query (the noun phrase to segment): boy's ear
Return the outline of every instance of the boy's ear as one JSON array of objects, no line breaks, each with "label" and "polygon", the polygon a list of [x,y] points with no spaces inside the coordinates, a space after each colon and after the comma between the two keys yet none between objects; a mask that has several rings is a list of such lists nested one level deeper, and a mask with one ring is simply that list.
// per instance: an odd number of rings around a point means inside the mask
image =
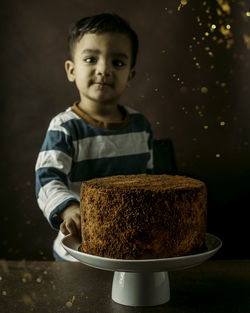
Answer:
[{"label": "boy's ear", "polygon": [[65,68],[67,75],[68,79],[70,82],[74,82],[75,80],[75,69],[74,64],[71,60],[67,60],[66,62],[65,60]]},{"label": "boy's ear", "polygon": [[135,76],[136,76],[136,72],[134,68],[132,70],[131,68],[128,79],[127,86],[130,87],[130,83]]}]

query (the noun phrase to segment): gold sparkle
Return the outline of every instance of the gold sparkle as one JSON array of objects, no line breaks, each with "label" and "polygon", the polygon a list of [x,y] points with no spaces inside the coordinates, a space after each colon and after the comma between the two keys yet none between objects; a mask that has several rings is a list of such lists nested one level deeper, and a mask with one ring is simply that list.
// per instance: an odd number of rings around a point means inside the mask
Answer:
[{"label": "gold sparkle", "polygon": [[221,121],[220,124],[220,126],[225,126],[226,123],[223,121]]},{"label": "gold sparkle", "polygon": [[247,11],[246,14],[247,17],[250,17],[250,11]]},{"label": "gold sparkle", "polygon": [[216,158],[220,158],[221,156],[222,155],[218,153],[214,156],[216,156]]},{"label": "gold sparkle", "polygon": [[75,296],[73,296],[71,300],[66,302],[66,304],[65,302],[66,307],[71,308],[75,300]]},{"label": "gold sparkle", "polygon": [[245,44],[248,50],[249,48],[250,50],[250,36],[246,35],[248,34],[243,34],[243,39]]},{"label": "gold sparkle", "polygon": [[206,129],[208,129],[208,125],[204,125],[204,129],[208,130]]},{"label": "gold sparkle", "polygon": [[221,10],[217,8],[216,11],[217,11],[217,15],[220,16],[222,15],[222,11]]},{"label": "gold sparkle", "polygon": [[216,25],[214,24],[212,24],[211,27],[211,29],[216,29]]},{"label": "gold sparkle", "polygon": [[188,1],[186,0],[181,0],[179,5],[178,6],[177,10],[178,9],[179,12],[186,4],[187,6]]},{"label": "gold sparkle", "polygon": [[69,308],[72,307],[72,302],[68,301],[67,301],[65,305],[67,305],[65,306]]},{"label": "gold sparkle", "polygon": [[206,87],[202,87],[201,89],[201,93],[206,94],[208,92],[208,88]]},{"label": "gold sparkle", "polygon": [[230,14],[231,10],[231,8],[228,2],[228,0],[217,0],[217,1],[220,6],[222,10],[228,14]]},{"label": "gold sparkle", "polygon": [[230,25],[226,25],[226,27],[225,27],[222,25],[221,24],[220,30],[221,34],[226,38],[231,37],[232,34],[231,33],[230,29],[231,29]]}]

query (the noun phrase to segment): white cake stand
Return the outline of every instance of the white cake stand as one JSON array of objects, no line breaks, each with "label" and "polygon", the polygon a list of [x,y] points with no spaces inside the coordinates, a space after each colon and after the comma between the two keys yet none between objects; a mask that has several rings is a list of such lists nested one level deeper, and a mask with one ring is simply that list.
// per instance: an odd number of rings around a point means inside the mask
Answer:
[{"label": "white cake stand", "polygon": [[80,243],[79,238],[69,235],[63,238],[61,243],[65,250],[72,256],[85,265],[103,270],[114,271],[114,274],[112,288],[112,299],[117,303],[130,306],[153,306],[162,304],[168,302],[170,299],[170,289],[169,284],[168,271],[173,271],[187,269],[199,265],[213,256],[220,248],[222,244],[221,240],[217,237],[207,233],[206,238],[207,251],[202,253],[192,255],[159,259],[134,260],[114,259],[101,257],[80,252],[78,250]]}]

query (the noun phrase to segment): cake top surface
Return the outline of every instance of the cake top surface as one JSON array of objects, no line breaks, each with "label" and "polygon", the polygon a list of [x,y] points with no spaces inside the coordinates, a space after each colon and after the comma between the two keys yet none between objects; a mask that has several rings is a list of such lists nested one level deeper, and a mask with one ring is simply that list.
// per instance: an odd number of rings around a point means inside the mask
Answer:
[{"label": "cake top surface", "polygon": [[109,189],[124,190],[163,190],[180,189],[199,188],[206,185],[202,181],[188,177],[184,176],[176,175],[169,175],[163,174],[159,175],[145,174],[139,174],[137,175],[122,175],[91,179],[91,180],[83,182],[83,186],[84,185],[95,188],[99,188],[109,190]]}]

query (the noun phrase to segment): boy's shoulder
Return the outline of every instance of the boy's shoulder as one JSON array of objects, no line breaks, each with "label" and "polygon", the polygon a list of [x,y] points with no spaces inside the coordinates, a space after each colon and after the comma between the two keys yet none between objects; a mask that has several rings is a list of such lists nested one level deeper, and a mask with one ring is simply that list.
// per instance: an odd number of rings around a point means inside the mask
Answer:
[{"label": "boy's shoulder", "polygon": [[123,104],[124,109],[130,114],[140,114],[138,111],[128,106],[124,105]]},{"label": "boy's shoulder", "polygon": [[67,125],[69,125],[75,120],[79,120],[80,118],[77,114],[73,112],[72,107],[68,107],[65,111],[59,113],[51,119],[50,125],[49,126],[49,130],[58,130],[59,128],[63,128]]},{"label": "boy's shoulder", "polygon": [[145,115],[138,111],[133,108],[132,108],[128,106],[124,106],[125,110],[127,111],[129,115],[133,117],[137,120],[139,119],[140,120],[150,124],[149,120],[147,119]]},{"label": "boy's shoulder", "polygon": [[78,115],[73,112],[72,107],[68,107],[65,111],[59,113],[52,118],[51,122],[55,123],[59,123],[62,124],[74,119],[79,119]]},{"label": "boy's shoulder", "polygon": [[137,110],[128,106],[125,105],[123,106],[128,113],[128,114],[132,115],[136,115],[141,117],[142,118],[146,119],[145,115]]}]

